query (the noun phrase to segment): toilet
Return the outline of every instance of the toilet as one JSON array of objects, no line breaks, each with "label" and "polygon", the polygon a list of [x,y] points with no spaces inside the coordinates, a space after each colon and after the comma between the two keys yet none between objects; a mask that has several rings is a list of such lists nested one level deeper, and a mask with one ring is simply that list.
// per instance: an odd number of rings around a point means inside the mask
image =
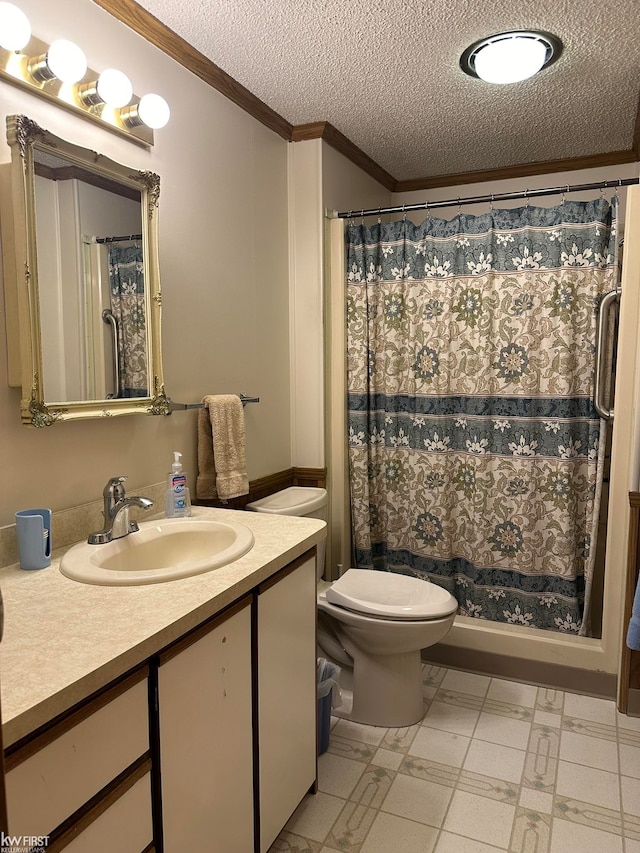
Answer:
[{"label": "toilet", "polygon": [[[425,580],[395,573],[363,569],[350,569],[334,582],[323,581],[326,548],[324,540],[317,548],[318,653],[340,666],[343,705],[332,712],[337,716],[369,725],[399,728],[414,724],[424,717],[421,650],[441,640],[452,627],[458,605],[456,599],[446,590]],[[321,488],[291,487],[246,505],[248,510],[276,514],[311,517],[327,520],[327,491]]]}]

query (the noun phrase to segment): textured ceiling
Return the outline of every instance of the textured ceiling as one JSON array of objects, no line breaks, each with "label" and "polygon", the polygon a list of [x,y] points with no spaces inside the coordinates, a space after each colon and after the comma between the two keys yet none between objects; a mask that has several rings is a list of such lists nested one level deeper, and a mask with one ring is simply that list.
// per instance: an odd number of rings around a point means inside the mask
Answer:
[{"label": "textured ceiling", "polygon": [[[328,121],[398,180],[498,168],[532,162],[579,157],[631,149],[640,93],[640,0],[464,0],[160,0],[139,0],[139,4],[293,125]],[[532,80],[506,86],[493,86],[464,75],[458,66],[460,53],[473,41],[506,29],[541,29],[559,36],[565,47],[560,60]]]}]

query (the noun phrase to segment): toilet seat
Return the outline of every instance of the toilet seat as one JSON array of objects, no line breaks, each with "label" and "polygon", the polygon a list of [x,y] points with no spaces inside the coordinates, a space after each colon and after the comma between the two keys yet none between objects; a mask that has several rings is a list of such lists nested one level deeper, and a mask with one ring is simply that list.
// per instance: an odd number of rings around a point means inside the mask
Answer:
[{"label": "toilet seat", "polygon": [[355,612],[393,620],[422,621],[440,619],[450,615],[457,610],[458,604],[455,598],[446,590],[430,582],[417,578],[396,573],[363,569],[350,569],[326,589],[326,600],[330,603]]}]

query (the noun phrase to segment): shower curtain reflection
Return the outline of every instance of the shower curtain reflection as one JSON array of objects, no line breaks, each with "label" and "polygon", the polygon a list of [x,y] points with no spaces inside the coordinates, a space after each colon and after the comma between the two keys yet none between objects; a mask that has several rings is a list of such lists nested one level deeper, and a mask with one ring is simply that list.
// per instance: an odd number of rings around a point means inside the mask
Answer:
[{"label": "shower curtain reflection", "polygon": [[605,428],[592,406],[596,309],[601,295],[616,287],[615,206],[602,199],[547,208],[528,207],[476,216],[459,215],[450,221],[429,218],[419,227],[408,221],[347,228],[347,285],[349,450],[352,520],[357,565],[423,576],[445,587],[457,597],[463,615],[583,635],[589,634],[589,608],[602,477]]},{"label": "shower curtain reflection", "polygon": [[117,328],[119,380],[118,398],[148,397],[147,358],[147,345],[145,315],[144,267],[142,249],[139,243],[133,245],[123,246],[113,244],[109,245],[108,252],[111,310],[116,320]]}]

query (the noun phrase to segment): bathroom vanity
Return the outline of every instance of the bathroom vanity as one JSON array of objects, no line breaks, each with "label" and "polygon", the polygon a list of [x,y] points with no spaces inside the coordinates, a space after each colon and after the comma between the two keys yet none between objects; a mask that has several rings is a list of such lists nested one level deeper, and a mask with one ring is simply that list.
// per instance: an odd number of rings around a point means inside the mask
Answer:
[{"label": "bathroom vanity", "polygon": [[5,606],[5,635],[1,646],[0,667],[9,830],[13,836],[31,836],[31,847],[48,835],[47,851],[67,850],[73,853],[182,853],[266,853],[303,796],[316,785],[316,596],[315,547],[325,535],[325,523],[313,519],[264,516],[227,510],[196,508],[196,515],[246,524],[256,537],[253,549],[230,565],[187,579],[143,586],[111,587],[82,584],[64,577],[58,570],[59,559],[40,572],[25,572],[14,566],[0,570],[0,580]]}]

